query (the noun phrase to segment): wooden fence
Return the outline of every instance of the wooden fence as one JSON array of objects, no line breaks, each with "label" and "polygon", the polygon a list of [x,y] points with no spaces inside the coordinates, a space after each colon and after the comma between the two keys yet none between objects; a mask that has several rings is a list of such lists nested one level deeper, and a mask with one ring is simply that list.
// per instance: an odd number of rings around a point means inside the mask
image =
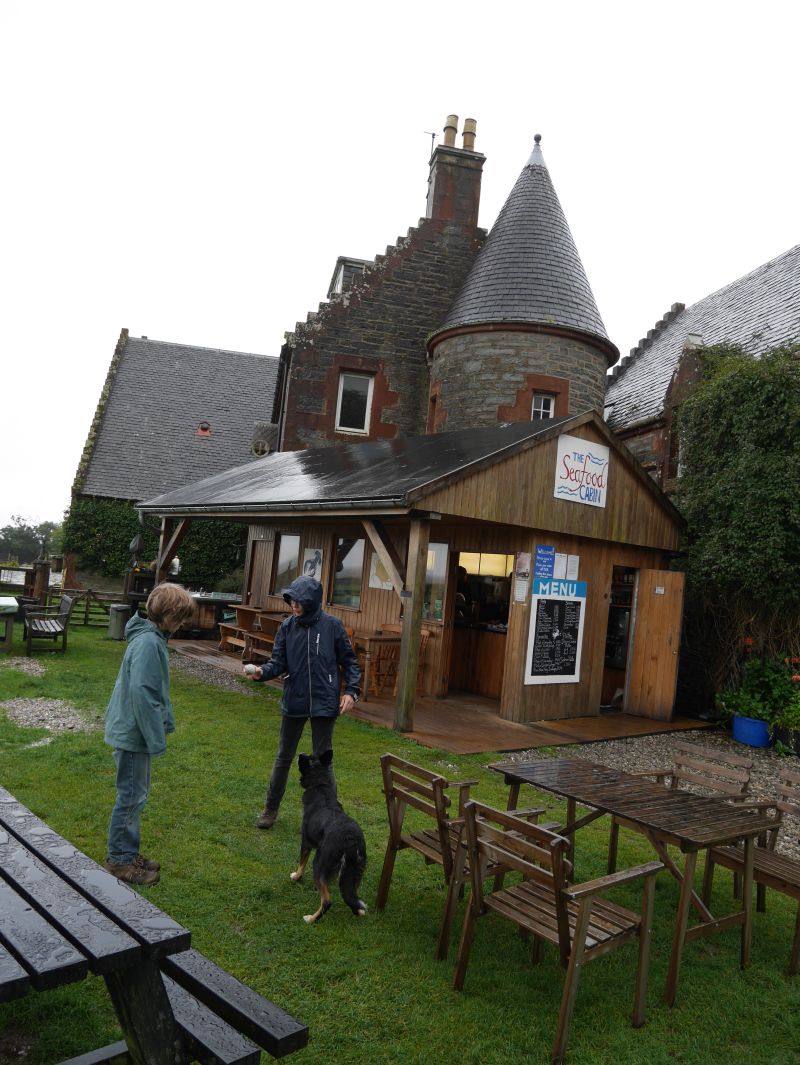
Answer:
[{"label": "wooden fence", "polygon": [[73,610],[71,624],[81,624],[87,626],[107,626],[109,621],[111,604],[124,602],[122,593],[111,593],[96,591],[89,589],[65,589],[63,590],[49,590],[47,598],[47,606],[57,606],[62,595],[67,595],[76,600]]}]

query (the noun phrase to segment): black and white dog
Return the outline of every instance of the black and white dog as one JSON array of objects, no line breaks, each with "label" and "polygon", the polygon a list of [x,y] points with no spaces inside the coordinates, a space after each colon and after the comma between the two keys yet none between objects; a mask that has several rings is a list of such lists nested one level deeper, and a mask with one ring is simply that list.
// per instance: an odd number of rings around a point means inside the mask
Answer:
[{"label": "black and white dog", "polygon": [[303,813],[300,856],[297,869],[289,875],[296,882],[302,877],[311,851],[316,850],[312,866],[314,881],[320,892],[320,907],[315,913],[303,916],[306,923],[317,923],[332,905],[329,884],[338,878],[341,896],[356,916],[365,916],[368,905],[357,895],[366,865],[366,846],[363,832],[354,819],[345,813],[337,798],[330,768],[334,752],[330,750],[317,757],[300,754],[298,758],[301,785],[303,789]]}]

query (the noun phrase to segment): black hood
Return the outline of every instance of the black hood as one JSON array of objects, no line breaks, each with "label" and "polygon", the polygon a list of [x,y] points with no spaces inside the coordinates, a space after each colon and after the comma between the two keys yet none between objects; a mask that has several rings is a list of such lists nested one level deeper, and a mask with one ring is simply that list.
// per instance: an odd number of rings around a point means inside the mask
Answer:
[{"label": "black hood", "polygon": [[298,619],[299,623],[308,625],[314,622],[321,611],[323,592],[322,584],[313,578],[306,576],[300,576],[294,580],[288,588],[282,593],[284,600],[288,603],[293,600],[303,605],[304,614]]}]

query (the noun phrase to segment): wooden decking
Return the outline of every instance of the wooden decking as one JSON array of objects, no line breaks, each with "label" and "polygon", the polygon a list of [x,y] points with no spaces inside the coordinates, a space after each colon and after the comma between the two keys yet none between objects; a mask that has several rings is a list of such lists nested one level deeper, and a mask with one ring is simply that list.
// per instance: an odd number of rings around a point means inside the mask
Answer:
[{"label": "wooden decking", "polygon": [[[497,701],[467,693],[452,693],[445,699],[418,697],[415,705],[414,730],[404,735],[424,746],[459,754],[499,752],[606,740],[708,727],[708,723],[696,719],[676,717],[671,721],[665,722],[615,712],[564,720],[522,724],[501,720]],[[171,640],[170,645],[175,651],[241,676],[242,664],[238,657],[218,651],[211,641]],[[360,702],[350,716],[373,725],[393,729],[394,699],[372,697],[366,702]]]}]

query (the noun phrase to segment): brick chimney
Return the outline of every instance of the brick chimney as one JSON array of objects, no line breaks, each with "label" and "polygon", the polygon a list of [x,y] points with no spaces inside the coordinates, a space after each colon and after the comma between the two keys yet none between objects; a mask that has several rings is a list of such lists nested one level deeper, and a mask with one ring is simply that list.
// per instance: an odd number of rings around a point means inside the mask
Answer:
[{"label": "brick chimney", "polygon": [[476,123],[474,119],[466,119],[463,128],[463,148],[458,148],[455,143],[458,127],[458,115],[449,115],[445,124],[443,142],[435,149],[431,158],[426,217],[439,220],[456,222],[466,226],[477,227],[478,221],[481,177],[485,156],[474,150]]}]

